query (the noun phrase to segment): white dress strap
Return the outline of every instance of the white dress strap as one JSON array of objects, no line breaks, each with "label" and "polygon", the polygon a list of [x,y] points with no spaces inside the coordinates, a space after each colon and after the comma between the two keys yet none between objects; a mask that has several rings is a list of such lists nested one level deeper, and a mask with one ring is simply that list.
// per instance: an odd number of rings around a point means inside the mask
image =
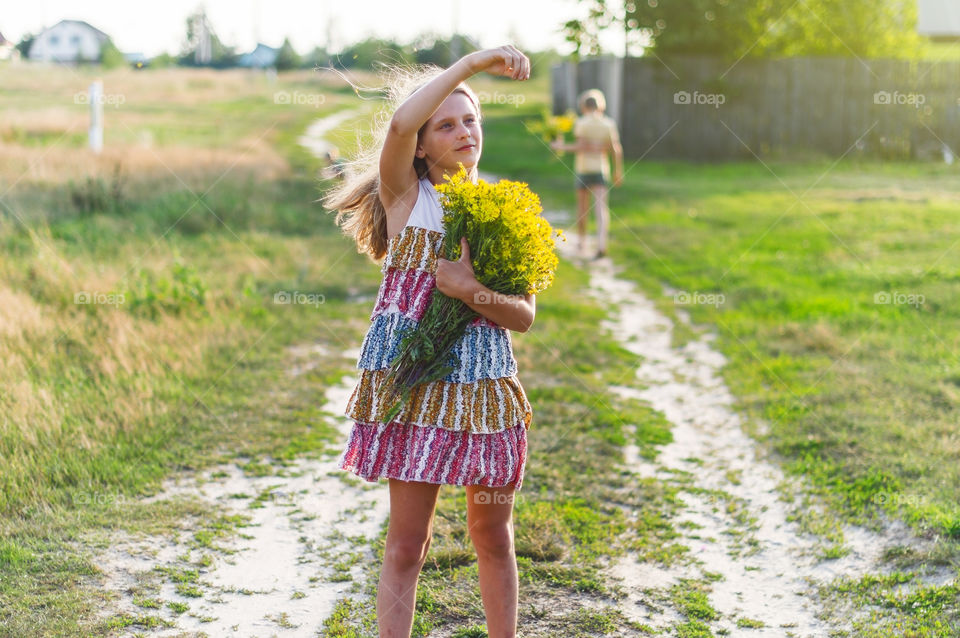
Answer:
[{"label": "white dress strap", "polygon": [[419,191],[417,200],[409,217],[406,225],[425,228],[439,232],[443,232],[442,217],[442,208],[439,203],[439,195],[427,177],[420,178],[418,186]]}]

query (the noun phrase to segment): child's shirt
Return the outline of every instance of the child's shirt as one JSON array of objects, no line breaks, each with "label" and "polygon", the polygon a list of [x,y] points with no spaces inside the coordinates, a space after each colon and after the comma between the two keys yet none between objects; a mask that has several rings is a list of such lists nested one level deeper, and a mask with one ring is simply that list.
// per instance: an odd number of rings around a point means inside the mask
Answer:
[{"label": "child's shirt", "polygon": [[[601,145],[605,148],[613,142],[619,143],[619,136],[615,120],[597,111],[581,116],[574,125],[573,134],[578,141],[583,141]],[[606,151],[599,151],[595,152],[576,152],[574,171],[582,174],[591,173],[601,173],[609,179],[610,175],[609,164]]]}]

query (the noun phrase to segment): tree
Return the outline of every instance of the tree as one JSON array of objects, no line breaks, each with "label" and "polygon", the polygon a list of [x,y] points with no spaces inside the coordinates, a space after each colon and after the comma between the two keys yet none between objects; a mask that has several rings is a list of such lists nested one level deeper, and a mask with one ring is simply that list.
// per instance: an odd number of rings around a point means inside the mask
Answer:
[{"label": "tree", "polygon": [[477,50],[478,46],[468,38],[457,33],[450,38],[444,38],[431,34],[421,36],[415,40],[412,46],[414,60],[420,64],[432,64],[446,68],[462,56]]},{"label": "tree", "polygon": [[916,31],[917,9],[915,0],[804,0],[805,5],[794,6],[781,22],[760,37],[759,48],[783,56],[810,55],[835,56],[855,56],[863,58],[913,58],[921,55],[922,39]]},{"label": "tree", "polygon": [[206,15],[204,9],[200,8],[186,19],[186,39],[179,60],[180,64],[190,66],[211,66],[221,68],[235,65],[238,56],[233,47],[228,47],[222,43],[214,31],[212,25]]},{"label": "tree", "polygon": [[126,59],[109,37],[102,45],[100,51],[100,63],[103,67],[108,69],[121,67],[127,64]]},{"label": "tree", "polygon": [[916,33],[916,0],[801,0],[793,3],[774,0],[631,0],[623,2],[600,0],[580,0],[588,6],[587,18],[568,21],[564,26],[565,38],[575,45],[575,55],[600,53],[599,33],[610,28],[622,29],[628,37],[638,34],[651,42],[652,50],[659,55],[682,54],[704,54],[736,59],[746,55],[765,57],[809,55],[875,57],[911,57],[918,54],[921,40]]},{"label": "tree", "polygon": [[299,55],[295,50],[288,38],[285,38],[275,60],[274,66],[278,71],[294,69],[299,67],[301,63],[301,59]]},{"label": "tree", "polygon": [[148,66],[155,69],[172,67],[177,64],[177,59],[169,53],[164,52],[149,60]]},{"label": "tree", "polygon": [[17,49],[24,60],[28,58],[30,49],[36,37],[34,34],[25,34],[16,46]]},{"label": "tree", "polygon": [[342,51],[336,58],[336,63],[343,68],[355,68],[372,69],[375,62],[379,61],[393,64],[410,62],[412,57],[408,48],[393,41],[376,38],[369,38],[351,45]]},{"label": "tree", "polygon": [[307,68],[326,67],[331,65],[332,63],[331,57],[324,47],[316,46],[313,50],[304,56],[302,60],[302,67]]}]

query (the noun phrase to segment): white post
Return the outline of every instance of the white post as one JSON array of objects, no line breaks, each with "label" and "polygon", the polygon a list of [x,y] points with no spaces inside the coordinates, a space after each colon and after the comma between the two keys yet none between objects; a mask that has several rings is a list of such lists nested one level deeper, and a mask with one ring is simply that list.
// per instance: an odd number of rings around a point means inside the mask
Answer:
[{"label": "white post", "polygon": [[90,118],[89,139],[89,146],[96,153],[100,153],[103,146],[103,85],[101,80],[96,80],[91,83],[89,90]]}]

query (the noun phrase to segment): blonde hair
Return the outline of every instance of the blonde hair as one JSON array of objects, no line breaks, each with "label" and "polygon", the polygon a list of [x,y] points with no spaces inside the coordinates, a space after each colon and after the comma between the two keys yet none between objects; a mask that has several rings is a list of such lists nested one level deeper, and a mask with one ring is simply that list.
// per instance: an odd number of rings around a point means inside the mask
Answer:
[{"label": "blonde hair", "polygon": [[587,101],[591,98],[595,101],[597,110],[602,112],[605,111],[606,104],[604,95],[599,89],[589,89],[580,94],[578,101],[578,106],[581,112],[584,111],[587,105]]},{"label": "blonde hair", "polygon": [[[345,234],[355,241],[358,253],[367,255],[376,263],[386,256],[388,245],[386,212],[379,195],[379,159],[390,125],[393,112],[413,93],[443,72],[442,68],[432,65],[400,66],[384,65],[386,86],[374,90],[385,94],[386,108],[380,110],[374,118],[371,143],[359,147],[354,158],[345,163],[346,173],[343,182],[333,187],[318,200],[330,212],[336,212],[335,222]],[[466,83],[460,83],[451,93],[464,93],[476,108],[478,121],[482,121],[479,97]],[[418,178],[423,178],[428,170],[425,159],[413,157],[413,162]],[[359,95],[359,88],[338,72],[349,83]],[[418,132],[418,139],[426,125],[426,121]]]}]

